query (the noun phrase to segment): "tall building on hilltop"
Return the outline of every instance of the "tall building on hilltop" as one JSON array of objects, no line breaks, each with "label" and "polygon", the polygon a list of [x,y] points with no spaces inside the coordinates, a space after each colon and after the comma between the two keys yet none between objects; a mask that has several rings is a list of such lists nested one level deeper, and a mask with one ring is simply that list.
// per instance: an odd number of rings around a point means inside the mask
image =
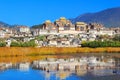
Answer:
[{"label": "tall building on hilltop", "polygon": [[58,33],[58,27],[53,23],[49,20],[47,20],[43,23],[42,28],[41,30],[40,28],[39,34],[54,34]]},{"label": "tall building on hilltop", "polygon": [[97,23],[91,23],[87,25],[87,28],[90,29],[94,29],[99,30],[104,28],[105,27],[101,24]]},{"label": "tall building on hilltop", "polygon": [[72,24],[70,20],[68,20],[64,17],[60,17],[60,19],[55,21],[55,25],[59,28],[59,31],[70,30],[75,30],[75,26]]},{"label": "tall building on hilltop", "polygon": [[50,21],[51,20],[46,20],[44,24],[43,25],[43,30],[50,30],[48,31],[53,30],[57,30],[58,29],[56,25],[53,25],[55,24]]},{"label": "tall building on hilltop", "polygon": [[76,22],[75,26],[75,30],[80,31],[86,31],[87,30],[86,26],[87,28],[87,24],[83,22]]}]

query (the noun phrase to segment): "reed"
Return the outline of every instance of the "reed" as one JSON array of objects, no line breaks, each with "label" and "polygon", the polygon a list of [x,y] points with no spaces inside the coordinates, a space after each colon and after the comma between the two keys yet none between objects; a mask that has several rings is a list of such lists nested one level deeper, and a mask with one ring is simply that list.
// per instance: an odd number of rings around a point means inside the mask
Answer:
[{"label": "reed", "polygon": [[[84,47],[86,48],[79,47],[81,48],[75,47],[43,47],[39,48],[31,47],[23,47],[25,48],[21,47],[0,47],[0,62],[12,62],[14,63],[23,61],[27,61],[32,62],[30,61],[44,59],[47,57],[53,57],[58,58],[63,57],[63,55],[67,57],[71,56],[72,55],[77,55],[81,54],[80,55],[85,53],[89,54],[93,54],[93,53],[97,54],[112,53],[115,55],[113,56],[118,56],[116,57],[120,56],[119,54],[120,52],[120,47],[114,47],[98,48],[90,48]],[[119,53],[118,54],[114,54],[115,53]]]},{"label": "reed", "polygon": [[31,47],[23,47],[25,48],[21,47],[1,47],[0,50],[0,56],[29,56],[44,55],[49,55],[64,54],[72,54],[87,53],[120,53],[120,47],[112,47],[98,48],[90,48],[84,47],[86,48],[71,47],[43,47],[39,48]]}]

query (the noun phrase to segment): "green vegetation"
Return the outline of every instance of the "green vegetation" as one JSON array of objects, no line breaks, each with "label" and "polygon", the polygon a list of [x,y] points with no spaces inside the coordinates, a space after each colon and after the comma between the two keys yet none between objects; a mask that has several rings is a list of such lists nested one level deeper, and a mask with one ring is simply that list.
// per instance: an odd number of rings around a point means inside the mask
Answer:
[{"label": "green vegetation", "polygon": [[120,47],[120,42],[118,41],[94,41],[90,42],[84,42],[82,43],[82,47],[88,47],[92,48],[103,47]]},{"label": "green vegetation", "polygon": [[120,41],[120,35],[115,35],[113,39],[115,41]]},{"label": "green vegetation", "polygon": [[36,39],[42,41],[44,41],[46,36],[42,35],[43,36],[37,36]]},{"label": "green vegetation", "polygon": [[0,42],[0,47],[5,47],[6,45],[6,43],[4,42]]},{"label": "green vegetation", "polygon": [[5,47],[6,45],[5,39],[1,38],[0,39],[0,47]]},{"label": "green vegetation", "polygon": [[20,43],[18,42],[12,42],[10,46],[13,47],[20,47]]},{"label": "green vegetation", "polygon": [[35,47],[36,46],[35,41],[30,41],[28,42],[12,42],[10,46],[13,47]]}]

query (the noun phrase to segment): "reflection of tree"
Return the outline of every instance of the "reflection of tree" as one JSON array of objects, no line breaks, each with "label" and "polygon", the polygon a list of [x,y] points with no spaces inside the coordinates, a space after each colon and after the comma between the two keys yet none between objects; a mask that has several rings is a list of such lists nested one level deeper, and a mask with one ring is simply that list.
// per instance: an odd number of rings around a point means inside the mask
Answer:
[{"label": "reflection of tree", "polygon": [[84,76],[87,72],[87,70],[76,70],[76,75],[80,76]]},{"label": "reflection of tree", "polygon": [[57,75],[55,76],[57,76],[61,79],[60,80],[66,79],[66,76],[67,78],[70,74],[70,72],[68,71],[59,71]]},{"label": "reflection of tree", "polygon": [[50,76],[51,76],[49,72],[45,72],[45,80],[50,80]]}]

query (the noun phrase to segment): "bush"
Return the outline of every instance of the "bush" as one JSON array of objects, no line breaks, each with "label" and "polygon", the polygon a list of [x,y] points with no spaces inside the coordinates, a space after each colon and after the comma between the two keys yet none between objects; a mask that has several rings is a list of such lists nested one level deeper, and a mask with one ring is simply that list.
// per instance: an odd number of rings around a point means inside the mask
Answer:
[{"label": "bush", "polygon": [[89,47],[93,48],[102,47],[120,47],[120,42],[118,41],[102,41],[104,42],[100,41],[93,41],[91,42],[85,42],[80,45],[83,47]]},{"label": "bush", "polygon": [[36,39],[41,41],[45,40],[45,36],[44,35],[42,36],[37,36]]},{"label": "bush", "polygon": [[31,41],[27,42],[21,43],[21,47],[35,47],[36,46],[35,41]]},{"label": "bush", "polygon": [[12,42],[10,46],[13,47],[35,47],[36,46],[35,41],[30,41],[28,42]]},{"label": "bush", "polygon": [[115,35],[113,39],[115,41],[120,41],[120,35]]},{"label": "bush", "polygon": [[20,42],[11,42],[11,45],[9,46],[14,47],[20,47]]},{"label": "bush", "polygon": [[5,47],[6,45],[6,43],[4,42],[0,42],[0,47]]}]

